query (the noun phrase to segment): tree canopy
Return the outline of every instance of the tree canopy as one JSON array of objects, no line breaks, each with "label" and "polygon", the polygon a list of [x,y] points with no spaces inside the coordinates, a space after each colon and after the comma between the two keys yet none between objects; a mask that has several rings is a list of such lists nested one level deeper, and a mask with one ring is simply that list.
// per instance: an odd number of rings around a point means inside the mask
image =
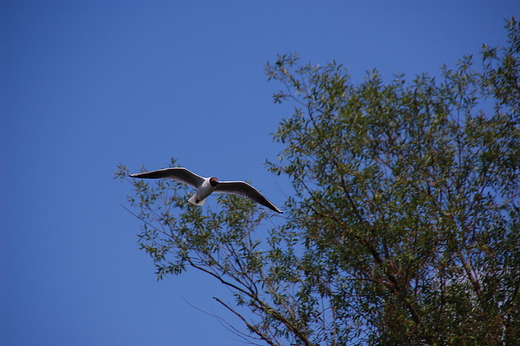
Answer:
[{"label": "tree canopy", "polygon": [[[183,185],[171,180],[147,181],[131,180],[136,193],[128,199],[137,217],[143,221],[138,243],[155,260],[158,278],[168,274],[180,274],[191,268],[204,272],[234,291],[235,304],[214,298],[240,318],[247,328],[233,326],[236,333],[250,343],[266,345],[483,345],[513,344],[520,340],[519,294],[520,272],[520,24],[513,18],[507,21],[508,47],[483,46],[480,59],[464,56],[453,69],[444,68],[437,78],[422,74],[407,82],[403,73],[386,84],[377,70],[370,71],[362,83],[354,84],[346,69],[334,61],[324,66],[301,64],[298,55],[280,55],[275,63],[266,65],[267,78],[281,82],[285,89],[274,94],[274,102],[293,102],[296,106],[293,114],[281,122],[273,138],[285,146],[277,159],[266,163],[272,173],[289,177],[294,193],[286,200],[282,218],[244,198],[227,195],[218,197],[219,209],[194,207],[187,202],[191,192]],[[128,170],[122,164],[115,175],[127,180]],[[267,229],[268,235],[257,231]]]}]

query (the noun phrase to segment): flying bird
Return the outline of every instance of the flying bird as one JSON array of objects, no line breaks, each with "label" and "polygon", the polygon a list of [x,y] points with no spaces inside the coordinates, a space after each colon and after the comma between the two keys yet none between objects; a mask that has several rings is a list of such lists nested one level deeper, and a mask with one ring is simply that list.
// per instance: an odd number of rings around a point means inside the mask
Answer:
[{"label": "flying bird", "polygon": [[243,181],[220,181],[214,177],[204,178],[192,172],[185,168],[179,167],[173,167],[154,171],[132,174],[129,176],[136,178],[148,178],[152,179],[169,178],[189,185],[196,188],[196,192],[188,201],[195,205],[202,206],[209,195],[214,192],[221,193],[228,193],[246,197],[279,213],[284,213],[260,193],[259,191],[249,184]]}]

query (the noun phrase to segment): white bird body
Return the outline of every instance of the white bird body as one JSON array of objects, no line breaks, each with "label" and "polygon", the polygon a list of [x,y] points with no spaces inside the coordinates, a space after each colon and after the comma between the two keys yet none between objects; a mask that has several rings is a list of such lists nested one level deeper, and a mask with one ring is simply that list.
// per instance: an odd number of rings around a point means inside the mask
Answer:
[{"label": "white bird body", "polygon": [[197,189],[195,193],[189,200],[189,202],[195,205],[202,206],[205,202],[207,197],[213,192],[215,191],[216,185],[215,186],[211,184],[211,179],[213,178],[205,178],[203,182]]},{"label": "white bird body", "polygon": [[249,198],[254,201],[265,206],[279,213],[283,212],[266,198],[256,189],[248,183],[241,181],[219,181],[214,177],[204,178],[182,167],[173,167],[154,171],[132,174],[129,176],[137,178],[149,178],[153,179],[164,178],[170,178],[187,184],[197,189],[196,192],[188,201],[195,205],[202,206],[208,196],[214,192],[221,193],[229,193],[238,195]]}]

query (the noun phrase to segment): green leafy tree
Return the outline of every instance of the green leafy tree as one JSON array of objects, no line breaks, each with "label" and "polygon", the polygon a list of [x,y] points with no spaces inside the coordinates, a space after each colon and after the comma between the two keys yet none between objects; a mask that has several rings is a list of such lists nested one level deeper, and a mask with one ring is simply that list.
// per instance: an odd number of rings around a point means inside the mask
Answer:
[{"label": "green leafy tree", "polygon": [[[376,70],[370,72],[362,83],[354,86],[346,70],[334,62],[325,66],[301,65],[296,55],[285,55],[265,67],[268,78],[280,81],[286,88],[274,95],[275,102],[295,102],[295,114],[282,121],[273,138],[285,145],[276,162],[268,162],[270,171],[290,178],[294,191],[285,204],[285,214],[280,217],[246,199],[228,195],[218,197],[218,209],[193,207],[187,201],[191,192],[178,182],[131,180],[136,194],[128,199],[143,224],[138,242],[153,257],[159,278],[194,268],[211,276],[234,291],[234,304],[214,298],[244,321],[247,331],[236,326],[235,332],[251,343],[277,345],[513,345],[520,340],[519,294],[520,278],[520,24],[513,18],[507,22],[509,45],[504,48],[483,47],[479,67],[471,56],[463,57],[453,70],[444,68],[439,78],[421,75],[409,82],[400,74],[386,85]],[[129,172],[122,165],[116,174],[124,180]]]}]

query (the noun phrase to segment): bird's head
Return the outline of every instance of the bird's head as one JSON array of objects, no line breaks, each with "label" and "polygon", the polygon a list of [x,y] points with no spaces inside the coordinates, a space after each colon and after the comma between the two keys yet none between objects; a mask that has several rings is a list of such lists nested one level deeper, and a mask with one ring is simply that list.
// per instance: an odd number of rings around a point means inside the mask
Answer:
[{"label": "bird's head", "polygon": [[210,181],[211,186],[215,187],[218,183],[218,179],[215,177],[211,177],[209,181]]}]

